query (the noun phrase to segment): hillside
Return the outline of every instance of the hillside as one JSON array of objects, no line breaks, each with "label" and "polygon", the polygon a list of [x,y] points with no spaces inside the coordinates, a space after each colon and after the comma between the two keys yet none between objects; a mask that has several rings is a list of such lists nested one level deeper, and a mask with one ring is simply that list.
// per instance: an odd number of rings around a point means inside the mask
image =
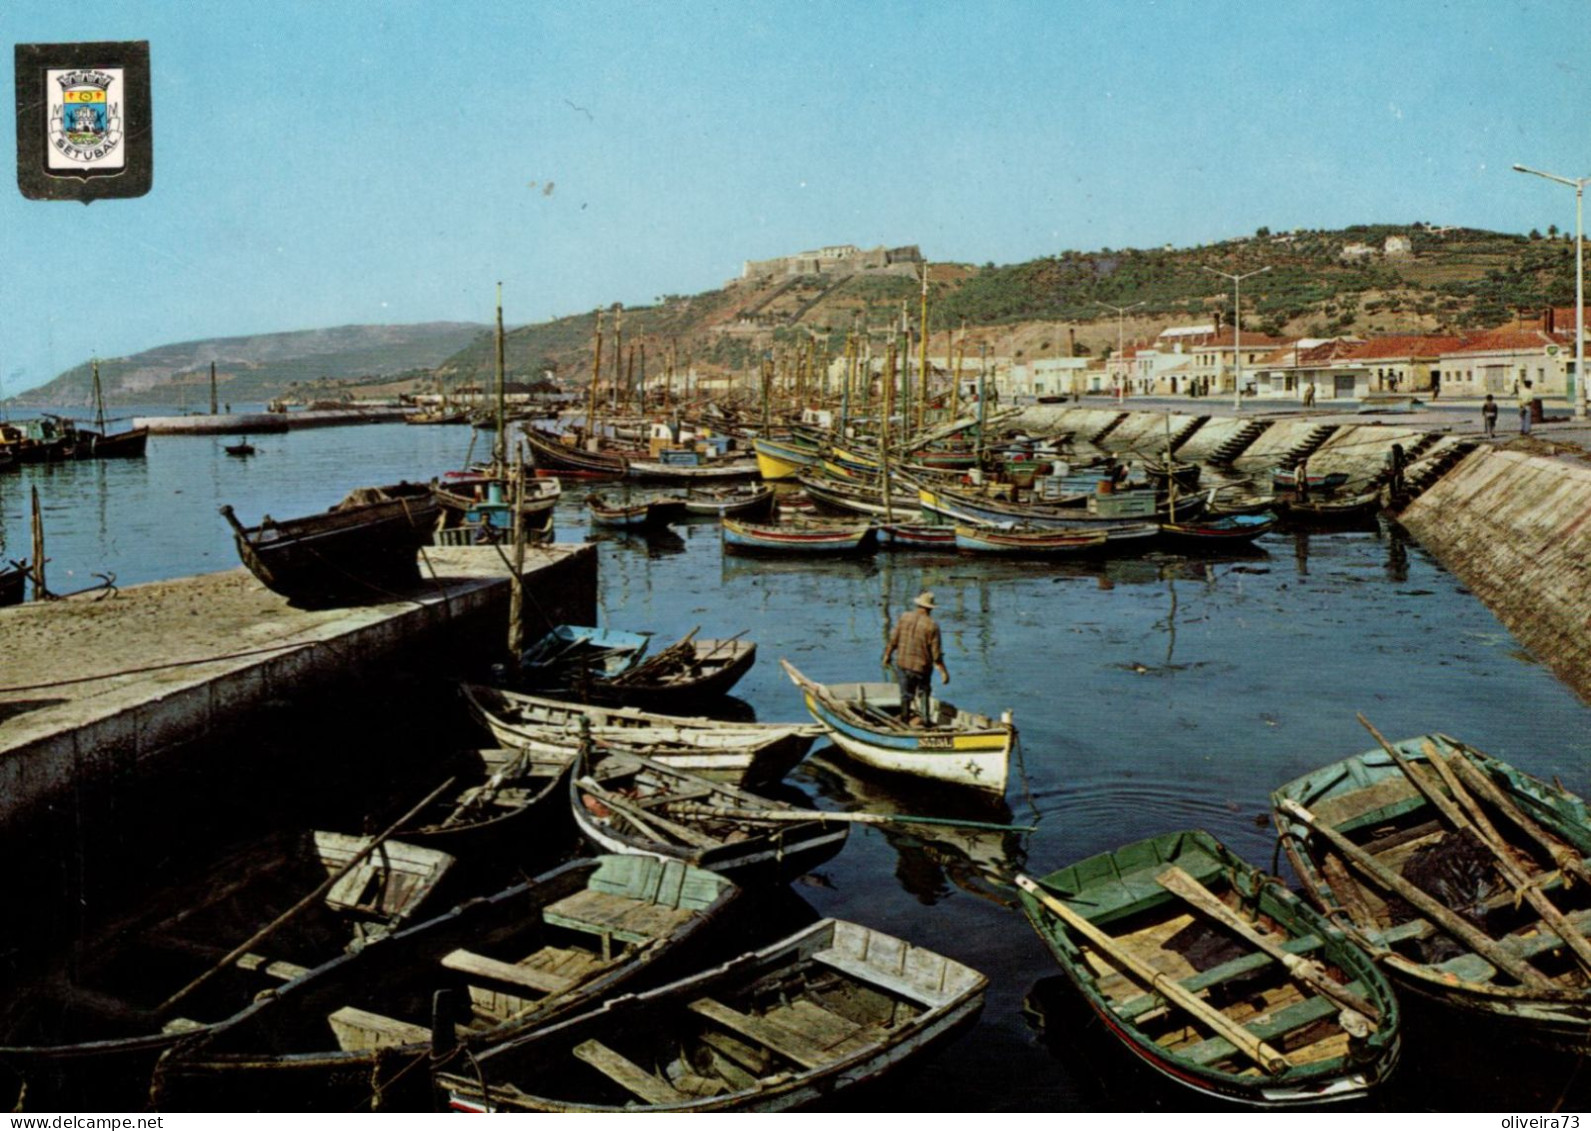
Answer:
[{"label": "hillside", "polygon": [[[1269,232],[1199,247],[1069,251],[1012,265],[931,264],[929,321],[933,353],[944,355],[949,332],[966,327],[966,356],[1049,357],[1072,350],[1096,356],[1153,335],[1168,324],[1209,321],[1232,314],[1232,283],[1213,271],[1237,274],[1270,269],[1243,284],[1243,325],[1278,337],[1451,331],[1533,319],[1543,307],[1572,304],[1574,249],[1569,239],[1554,230],[1526,235],[1418,224],[1353,226],[1339,231]],[[100,363],[112,401],[176,401],[207,384],[209,361],[217,360],[225,400],[258,401],[289,392],[356,395],[489,384],[496,364],[493,337],[485,325],[438,323],[415,326],[361,326],[184,343]],[[672,349],[679,371],[746,374],[767,351],[780,356],[815,339],[832,356],[843,355],[847,332],[871,328],[876,352],[904,309],[916,322],[921,284],[907,275],[865,272],[853,275],[737,280],[698,295],[666,295],[654,305],[622,309],[623,362],[632,378],[658,376]],[[529,381],[548,371],[567,388],[584,387],[592,368],[594,315],[587,313],[508,330],[504,351],[510,379]],[[88,398],[89,370],[84,364],[25,396],[29,403],[82,403]],[[612,310],[604,315],[603,376],[611,377],[617,359]],[[1121,319],[1104,304],[1132,308]],[[1389,236],[1408,243],[1387,252]]]},{"label": "hillside", "polygon": [[[1050,356],[1072,349],[1093,355],[1114,351],[1118,338],[1118,315],[1104,305],[1136,307],[1123,316],[1120,333],[1129,344],[1175,322],[1202,322],[1232,314],[1232,283],[1204,268],[1235,274],[1270,269],[1243,282],[1243,326],[1277,336],[1331,336],[1446,331],[1500,325],[1573,302],[1573,243],[1556,232],[1526,236],[1419,224],[1354,226],[1340,231],[1269,232],[1197,248],[1078,250],[1007,266],[931,265],[929,322],[934,352],[944,355],[948,333],[965,325],[970,358],[985,344],[993,355]],[[865,325],[874,331],[875,350],[904,307],[916,322],[921,284],[907,276],[862,275],[734,282],[719,290],[623,311],[625,352],[644,344],[646,372],[654,378],[671,343],[683,367],[688,357],[701,370],[747,373],[764,353],[819,339],[833,357],[843,354],[846,332]],[[509,374],[521,378],[548,370],[569,385],[583,385],[590,373],[594,319],[590,313],[509,331],[505,350]],[[493,364],[491,340],[483,337],[439,367],[439,373],[469,383],[489,380]],[[604,318],[604,374],[613,374],[612,314]],[[1386,254],[1388,236],[1407,239],[1409,251]]]},{"label": "hillside", "polygon": [[[489,329],[478,324],[441,322],[412,325],[365,325],[193,341],[161,346],[132,356],[100,359],[101,380],[108,403],[169,403],[193,398],[196,386],[207,396],[210,364],[216,363],[219,394],[222,400],[245,402],[264,401],[302,386],[352,386],[405,374],[411,377],[442,362]],[[18,404],[53,405],[87,404],[91,399],[91,365],[85,361],[46,384],[17,396]]]}]

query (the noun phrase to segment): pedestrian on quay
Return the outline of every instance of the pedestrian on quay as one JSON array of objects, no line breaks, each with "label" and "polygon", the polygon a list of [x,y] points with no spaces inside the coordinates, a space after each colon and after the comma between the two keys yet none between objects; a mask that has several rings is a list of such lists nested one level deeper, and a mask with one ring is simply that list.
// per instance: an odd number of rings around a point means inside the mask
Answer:
[{"label": "pedestrian on quay", "polygon": [[1313,408],[1315,400],[1315,385],[1312,381],[1305,385],[1303,395],[1303,407],[1306,409]]},{"label": "pedestrian on quay", "polygon": [[882,662],[887,669],[893,659],[900,691],[901,717],[916,725],[930,720],[931,671],[937,668],[943,683],[948,684],[950,677],[943,660],[940,628],[931,616],[935,605],[932,592],[924,591],[915,600],[915,607],[900,616],[893,628]]},{"label": "pedestrian on quay", "polygon": [[1499,408],[1492,394],[1488,393],[1482,405],[1482,415],[1485,438],[1495,438],[1495,428],[1499,413]]},{"label": "pedestrian on quay", "polygon": [[1533,386],[1530,381],[1521,379],[1516,385],[1518,407],[1520,422],[1520,435],[1529,435],[1531,430],[1531,417],[1533,398],[1531,391]]}]

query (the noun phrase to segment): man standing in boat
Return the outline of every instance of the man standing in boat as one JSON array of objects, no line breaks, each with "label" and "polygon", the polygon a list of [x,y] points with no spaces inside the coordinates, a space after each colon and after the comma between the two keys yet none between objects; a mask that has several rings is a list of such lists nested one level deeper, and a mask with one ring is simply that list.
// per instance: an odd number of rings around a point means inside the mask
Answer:
[{"label": "man standing in boat", "polygon": [[949,674],[943,660],[940,628],[933,619],[931,610],[935,607],[933,593],[924,591],[915,599],[915,608],[901,615],[893,629],[881,663],[888,669],[893,658],[900,691],[902,717],[914,722],[930,721],[930,691],[932,670],[937,668],[943,683],[948,684]]}]

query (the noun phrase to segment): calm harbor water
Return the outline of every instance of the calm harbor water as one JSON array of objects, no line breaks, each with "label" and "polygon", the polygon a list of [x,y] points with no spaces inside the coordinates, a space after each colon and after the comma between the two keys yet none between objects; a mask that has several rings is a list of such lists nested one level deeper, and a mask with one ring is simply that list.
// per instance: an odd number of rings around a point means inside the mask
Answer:
[{"label": "calm harbor water", "polygon": [[[1196,1097],[1151,1086],[1055,984],[1055,967],[998,876],[1021,868],[1041,874],[1092,853],[1174,828],[1206,827],[1255,864],[1271,865],[1275,840],[1265,819],[1270,789],[1318,765],[1374,745],[1354,718],[1361,711],[1390,738],[1442,730],[1532,772],[1586,792],[1591,712],[1537,664],[1457,581],[1395,529],[1324,535],[1271,534],[1243,557],[1193,559],[1166,554],[1082,564],[990,563],[943,555],[806,563],[725,557],[715,523],[689,523],[650,539],[600,535],[602,622],[671,640],[699,626],[704,637],[744,633],[758,644],[759,662],[735,692],[763,720],[800,719],[802,703],[776,661],[782,656],[819,681],[876,679],[889,623],[923,587],[935,591],[952,680],[944,695],[984,714],[1012,710],[1021,733],[1022,764],[1007,796],[1011,822],[1037,825],[1031,834],[856,827],[844,852],[795,889],[818,913],[857,919],[948,953],[990,975],[989,1002],[979,1027],[924,1072],[872,1092],[864,1102],[881,1110],[1070,1110],[1187,1107]],[[44,508],[52,589],[69,592],[111,572],[121,585],[237,566],[221,503],[252,524],[263,512],[286,518],[329,506],[356,485],[427,478],[463,464],[472,433],[463,428],[380,425],[258,436],[255,458],[227,458],[221,437],[152,437],[146,460],[34,467],[0,475],[0,558],[28,556],[28,487],[37,485]],[[1388,1109],[1491,1109],[1587,1099],[1572,1060],[1504,1055],[1457,1038],[1441,1020],[1414,1017],[1399,1080],[1375,1101]],[[789,780],[822,807],[967,815],[962,800],[863,775],[820,751]],[[580,506],[587,490],[571,485],[556,518],[559,541],[588,538]]]}]

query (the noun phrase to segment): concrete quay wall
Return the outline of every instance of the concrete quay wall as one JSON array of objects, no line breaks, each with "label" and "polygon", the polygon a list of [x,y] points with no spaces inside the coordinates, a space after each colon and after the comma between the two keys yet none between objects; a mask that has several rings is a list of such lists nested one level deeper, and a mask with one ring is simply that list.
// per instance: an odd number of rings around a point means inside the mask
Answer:
[{"label": "concrete quay wall", "polygon": [[1416,539],[1477,595],[1520,642],[1584,700],[1591,704],[1591,466],[1569,458],[1509,450],[1482,450],[1466,456],[1400,514],[1399,521]]},{"label": "concrete quay wall", "polygon": [[[0,680],[0,828],[31,822],[63,806],[81,818],[84,809],[113,804],[117,785],[214,737],[247,725],[253,714],[292,699],[306,688],[320,693],[401,662],[446,670],[504,652],[510,594],[509,576],[494,548],[427,548],[434,577],[409,599],[377,605],[325,610],[295,610],[242,569],[131,587],[106,600],[78,599],[0,609],[10,659]],[[524,621],[527,639],[560,622],[595,623],[597,558],[593,546],[553,546],[527,550]]]}]

